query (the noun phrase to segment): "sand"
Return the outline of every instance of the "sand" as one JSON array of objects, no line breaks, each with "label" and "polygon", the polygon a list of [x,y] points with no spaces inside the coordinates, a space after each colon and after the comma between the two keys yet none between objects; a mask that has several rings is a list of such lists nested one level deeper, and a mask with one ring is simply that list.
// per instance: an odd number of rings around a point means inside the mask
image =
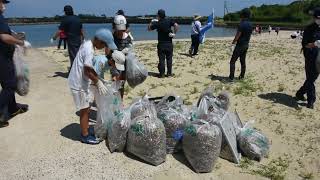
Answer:
[{"label": "sand", "polygon": [[[96,146],[85,145],[79,142],[79,118],[75,113],[74,107],[65,76],[69,62],[66,51],[53,48],[33,49],[28,56],[28,60],[31,70],[31,78],[32,82],[30,94],[25,97],[18,97],[18,101],[30,104],[30,111],[11,120],[9,127],[0,129],[0,179],[153,179],[236,179],[284,179],[320,179],[320,118],[319,114],[320,102],[316,102],[314,111],[307,109],[302,105],[297,104],[293,98],[297,89],[301,86],[305,78],[303,55],[300,52],[300,40],[293,40],[289,38],[291,32],[282,31],[279,36],[266,34],[259,36],[253,36],[247,58],[247,80],[230,84],[223,81],[228,75],[230,55],[228,53],[228,48],[232,38],[209,39],[202,45],[198,56],[191,58],[185,55],[190,45],[190,41],[175,41],[174,62],[174,78],[159,79],[150,75],[144,84],[132,89],[126,87],[125,104],[129,104],[133,98],[140,96],[147,92],[152,96],[163,96],[167,93],[174,92],[183,97],[188,105],[195,103],[202,90],[212,85],[218,91],[225,90],[231,93],[231,108],[239,113],[242,121],[255,120],[254,126],[268,136],[272,143],[269,156],[261,162],[243,160],[239,166],[219,158],[217,165],[212,173],[200,174],[194,173],[182,155],[168,155],[165,163],[157,167],[146,164],[122,153],[111,154],[103,143]],[[146,65],[150,72],[157,73],[157,58],[155,41],[136,43],[135,50],[141,61]],[[237,75],[241,64],[237,63]],[[317,90],[319,95],[320,87],[317,81]]]}]

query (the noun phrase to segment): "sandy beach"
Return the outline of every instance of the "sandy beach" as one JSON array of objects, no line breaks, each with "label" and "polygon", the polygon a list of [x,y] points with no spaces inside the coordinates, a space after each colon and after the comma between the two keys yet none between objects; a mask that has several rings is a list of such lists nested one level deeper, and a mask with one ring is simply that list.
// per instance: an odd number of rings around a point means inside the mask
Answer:
[{"label": "sandy beach", "polygon": [[[259,179],[320,179],[320,118],[319,114],[320,106],[319,97],[314,110],[306,109],[303,104],[298,104],[294,99],[295,94],[305,80],[304,63],[303,56],[300,52],[301,46],[301,40],[291,40],[289,31],[282,31],[278,37],[274,34],[264,34],[252,37],[247,58],[247,73],[246,80],[231,84],[224,81],[229,74],[229,48],[232,38],[226,38],[208,39],[200,48],[199,55],[193,58],[186,56],[191,40],[179,40],[174,42],[174,71],[176,77],[161,79],[151,76],[141,85],[133,89],[126,85],[124,102],[127,106],[135,98],[143,95],[147,92],[151,97],[163,96],[167,93],[175,93],[183,97],[187,105],[195,104],[203,89],[213,86],[216,92],[227,91],[231,94],[231,110],[238,112],[243,122],[255,120],[254,127],[262,131],[271,140],[271,147],[269,157],[257,162],[244,159],[237,165],[220,158],[212,173],[197,174],[192,170],[182,154],[168,155],[166,162],[157,167],[152,166],[139,161],[129,155],[121,153],[110,153],[104,142],[96,146],[85,145],[79,142],[79,122],[67,84],[66,74],[69,63],[67,51],[59,50],[55,47],[34,49],[28,53],[27,61],[30,67],[32,85],[30,93],[27,97],[18,97],[18,101],[29,104],[30,111],[11,120],[9,128],[1,128],[0,133],[1,140],[0,147],[0,179],[6,180],[17,179],[153,179],[179,179],[188,180],[201,179],[205,180],[224,179],[236,179],[240,180]],[[158,73],[157,66],[158,60],[155,41],[135,43],[135,51],[141,62],[145,64],[151,74]],[[320,85],[318,80],[316,85],[318,98],[320,91]],[[237,62],[236,74],[240,74],[240,63]]]}]

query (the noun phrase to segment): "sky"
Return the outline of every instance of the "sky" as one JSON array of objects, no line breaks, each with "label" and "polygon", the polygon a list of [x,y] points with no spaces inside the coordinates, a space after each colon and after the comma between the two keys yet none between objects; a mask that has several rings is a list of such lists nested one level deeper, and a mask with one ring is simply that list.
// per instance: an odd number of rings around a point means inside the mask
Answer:
[{"label": "sky", "polygon": [[[5,17],[41,17],[46,16],[48,17],[58,15],[63,15],[63,7],[68,4],[73,6],[76,14],[89,14],[113,16],[118,9],[123,9],[127,15],[137,15],[154,14],[161,8],[166,10],[167,15],[172,16],[191,16],[196,13],[203,15],[210,14],[214,8],[217,16],[223,16],[224,10],[224,0],[11,0],[11,3],[7,5],[7,9],[5,13]],[[254,5],[258,6],[264,4],[287,4],[292,2],[295,0],[227,0],[227,5],[229,12],[240,10],[240,9]]]}]

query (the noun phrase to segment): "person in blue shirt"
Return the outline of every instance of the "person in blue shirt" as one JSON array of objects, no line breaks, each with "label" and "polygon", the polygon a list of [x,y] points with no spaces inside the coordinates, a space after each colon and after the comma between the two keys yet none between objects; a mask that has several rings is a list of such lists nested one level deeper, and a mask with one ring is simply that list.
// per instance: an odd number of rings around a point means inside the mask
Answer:
[{"label": "person in blue shirt", "polygon": [[67,39],[68,52],[70,61],[70,70],[71,70],[73,63],[74,60],[78,52],[84,38],[84,36],[83,27],[79,17],[75,15],[72,6],[68,5],[67,4],[64,8],[65,16],[62,21],[59,27],[59,29],[53,38],[55,41],[59,35],[59,31],[64,31],[66,35]]},{"label": "person in blue shirt", "polygon": [[247,51],[249,47],[249,44],[252,32],[252,25],[249,20],[251,14],[250,10],[247,8],[241,11],[240,15],[241,21],[237,31],[237,33],[232,43],[233,48],[235,46],[230,62],[230,73],[229,77],[230,81],[234,81],[235,68],[235,64],[239,57],[240,58],[241,68],[241,72],[239,78],[239,79],[243,79],[245,77],[246,69],[246,59]]},{"label": "person in blue shirt", "polygon": [[[157,30],[158,34],[158,46],[157,44],[159,61],[158,67],[159,73],[159,78],[164,78],[165,76],[165,64],[167,64],[167,77],[171,77],[175,74],[172,73],[172,69],[173,47],[172,40],[174,37],[178,30],[178,24],[172,20],[168,18],[166,18],[166,14],[164,10],[160,9],[157,14],[157,20],[154,20],[149,24],[148,29],[150,31]],[[172,28],[174,28],[173,32]]]},{"label": "person in blue shirt", "polygon": [[3,15],[5,9],[5,5],[10,2],[6,0],[0,0],[0,82],[2,89],[0,93],[0,128],[8,126],[9,124],[7,121],[11,118],[17,115],[28,111],[28,105],[18,104],[16,102],[15,95],[15,91],[17,87],[17,79],[15,71],[15,65],[14,67],[13,57],[16,45],[21,46],[25,48],[30,48],[31,44],[26,41],[20,40],[14,37],[10,28],[6,20]]},{"label": "person in blue shirt", "polygon": [[[297,91],[296,95],[296,99],[299,101],[307,101],[307,108],[312,109],[314,108],[314,104],[316,100],[316,91],[315,86],[314,84],[319,75],[319,72],[317,71],[316,64],[317,59],[319,55],[320,41],[320,9],[319,7],[314,9],[313,13],[314,17],[314,22],[309,25],[305,28],[303,35],[302,46],[303,52],[305,59],[305,65],[306,79],[302,87]],[[304,96],[305,94],[307,95],[307,99],[306,100]]]}]

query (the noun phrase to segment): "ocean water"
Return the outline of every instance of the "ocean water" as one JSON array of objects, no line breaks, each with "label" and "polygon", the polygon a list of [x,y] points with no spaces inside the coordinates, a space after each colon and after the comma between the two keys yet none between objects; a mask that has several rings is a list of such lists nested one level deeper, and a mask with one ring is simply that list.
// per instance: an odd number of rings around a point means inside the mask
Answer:
[{"label": "ocean water", "polygon": [[[27,36],[27,40],[31,42],[34,47],[41,47],[56,46],[57,42],[53,44],[50,43],[50,39],[57,30],[59,25],[60,24],[50,24],[48,25],[23,25],[11,26],[11,29],[17,32],[25,32]],[[148,40],[157,40],[157,32],[147,32],[147,24],[130,24],[130,29],[135,40],[135,41]],[[234,36],[236,31],[235,29],[219,27],[215,27],[206,33],[206,37],[227,37]],[[111,29],[111,24],[84,24],[85,38],[88,39],[92,38],[96,30],[100,28],[107,28]],[[180,29],[176,36],[177,39],[181,39],[190,38],[191,25],[180,25]]]}]

